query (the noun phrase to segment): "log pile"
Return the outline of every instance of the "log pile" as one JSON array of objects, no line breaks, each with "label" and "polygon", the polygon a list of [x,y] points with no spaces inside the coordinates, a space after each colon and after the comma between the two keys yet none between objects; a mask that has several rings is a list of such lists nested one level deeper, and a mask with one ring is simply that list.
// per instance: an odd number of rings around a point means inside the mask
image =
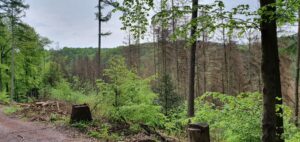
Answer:
[{"label": "log pile", "polygon": [[67,104],[62,102],[56,101],[46,101],[44,102],[38,102],[22,104],[20,104],[18,105],[22,107],[22,110],[17,114],[23,115],[26,117],[30,118],[31,121],[50,121],[52,116],[56,115],[59,116],[66,116],[71,113],[68,111]]}]

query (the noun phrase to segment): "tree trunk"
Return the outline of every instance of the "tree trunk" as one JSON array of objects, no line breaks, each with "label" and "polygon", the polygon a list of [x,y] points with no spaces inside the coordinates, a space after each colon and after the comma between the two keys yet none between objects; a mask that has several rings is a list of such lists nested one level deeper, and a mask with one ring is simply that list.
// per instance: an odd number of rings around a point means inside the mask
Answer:
[{"label": "tree trunk", "polygon": [[99,0],[98,3],[99,5],[98,10],[99,14],[98,15],[98,27],[99,25],[98,29],[99,31],[98,35],[99,33],[98,38],[98,57],[99,55],[98,60],[98,72],[99,76],[98,77],[102,78],[101,63],[101,40],[102,24],[102,20],[101,22],[102,17],[101,4],[101,0]]},{"label": "tree trunk", "polygon": [[248,40],[248,50],[249,54],[248,59],[248,75],[250,88],[248,89],[252,92],[253,91],[252,80],[252,73],[251,69],[252,65],[251,67],[252,59],[252,54],[251,50],[252,44],[251,32],[250,30],[248,37],[249,35]]},{"label": "tree trunk", "polygon": [[206,81],[207,83],[206,78],[206,50],[207,38],[205,32],[203,32],[203,44],[202,42],[203,46],[202,45],[203,50],[202,48],[203,54],[203,91],[205,94],[207,90],[206,89]]},{"label": "tree trunk", "polygon": [[[262,142],[280,142],[285,141],[281,137],[284,131],[283,128],[283,119],[280,115],[282,115],[283,111],[284,110],[280,109],[276,113],[275,105],[282,105],[282,99],[281,86],[279,64],[278,46],[277,39],[277,33],[276,18],[270,18],[270,13],[273,14],[276,12],[276,8],[270,5],[275,3],[275,0],[260,0],[261,7],[266,7],[265,11],[261,14],[262,21],[260,27],[261,33],[262,55],[262,76],[264,85],[263,92],[263,116],[262,125],[263,131]],[[275,114],[278,113],[279,115]]]},{"label": "tree trunk", "polygon": [[92,117],[89,106],[85,104],[81,105],[73,105],[72,107],[72,111],[71,116],[70,123],[74,123],[82,121],[92,121]]},{"label": "tree trunk", "polygon": [[[197,39],[195,36],[196,34],[197,24],[193,24],[193,25],[191,29],[191,38],[195,38],[192,44],[190,54],[191,54],[190,63],[190,76],[189,81],[190,81],[189,85],[189,89],[188,106],[188,115],[189,117],[193,117],[194,115],[194,103],[195,93],[194,95],[195,89],[195,59],[196,53]],[[197,18],[198,10],[198,0],[193,0],[192,3],[192,9],[193,9],[191,22],[192,22]]]},{"label": "tree trunk", "polygon": [[[298,30],[298,44],[297,57],[297,61],[296,68],[297,68],[296,72],[295,87],[295,113],[294,111],[295,115],[295,125],[298,126],[299,105],[299,94],[298,90],[299,86],[299,76],[300,66],[299,68],[300,64],[299,66],[300,58],[300,21],[299,19]],[[300,15],[300,8],[298,11],[298,15]]]},{"label": "tree trunk", "polygon": [[258,87],[259,93],[262,93],[262,80],[261,69],[259,73],[258,85],[259,89]]},{"label": "tree trunk", "polygon": [[138,32],[138,36],[137,39],[138,37],[137,42],[137,60],[136,58],[137,62],[137,73],[138,75],[142,75],[141,70],[141,47],[140,40],[141,36],[140,33],[140,29]]},{"label": "tree trunk", "polygon": [[223,68],[224,70],[223,75],[224,73],[223,78],[223,84],[224,88],[222,93],[224,94],[225,93],[229,93],[228,90],[228,83],[229,85],[228,80],[228,69],[227,54],[227,49],[225,35],[226,37],[225,32],[225,28],[224,26],[222,30],[223,46],[223,50],[224,58],[223,56],[224,62],[224,68]]},{"label": "tree trunk", "polygon": [[[13,18],[11,18],[11,25],[12,39],[12,43],[11,47],[12,45],[11,49],[12,47],[11,54],[11,101],[15,100],[14,99],[15,91],[15,85],[14,81],[15,77],[15,56],[14,58],[15,54],[15,28],[14,30],[15,26],[15,23]],[[12,17],[14,17],[14,9],[12,9]]]},{"label": "tree trunk", "polygon": [[189,142],[210,142],[209,128],[208,124],[202,123],[204,124],[189,124],[188,132],[188,136]]},{"label": "tree trunk", "polygon": [[152,36],[153,40],[152,38],[153,42],[153,63],[154,71],[154,75],[156,75],[156,54],[155,47],[156,49],[155,45],[156,47],[155,42],[155,28],[153,25],[153,31]]},{"label": "tree trunk", "polygon": [[[179,92],[179,81],[180,83],[179,76],[179,48],[178,50],[179,46],[177,46],[177,41],[176,39],[173,43],[173,47],[175,48],[176,62],[176,91],[179,95],[180,90]],[[172,15],[172,30],[173,34],[175,33],[176,25],[176,21],[174,13]],[[175,6],[174,1],[175,0],[171,0],[171,2],[172,10],[173,10]]]},{"label": "tree trunk", "polygon": [[[3,82],[2,77],[2,71],[4,70],[0,69],[0,90],[2,93],[3,89],[3,83],[2,80]],[[4,55],[3,54],[4,50],[3,52],[4,49],[1,50],[0,60],[0,64],[4,64],[4,61],[3,63],[4,60]]]}]

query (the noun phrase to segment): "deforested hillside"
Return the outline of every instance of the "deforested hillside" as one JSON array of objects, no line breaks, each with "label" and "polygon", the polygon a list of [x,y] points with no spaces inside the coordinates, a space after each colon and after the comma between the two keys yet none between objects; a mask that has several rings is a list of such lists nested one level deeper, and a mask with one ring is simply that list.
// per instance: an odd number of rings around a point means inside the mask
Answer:
[{"label": "deforested hillside", "polygon": [[[249,47],[249,45],[244,45],[233,42],[224,47],[221,43],[205,42],[199,41],[197,48],[196,77],[195,81],[196,91],[196,95],[200,96],[206,92],[220,92],[234,96],[243,92],[262,92],[263,86],[261,75],[261,49],[259,41],[255,42]],[[180,96],[187,97],[188,90],[189,64],[189,47],[182,41],[177,43],[178,53],[176,53],[172,43],[167,43],[165,49],[161,48],[159,44],[155,43],[146,43],[138,46],[134,45],[103,49],[102,58],[102,64],[104,69],[109,59],[120,56],[124,57],[127,65],[134,71],[145,78],[151,76],[156,75],[157,81],[152,83],[152,89],[158,92],[159,77],[163,76],[164,69],[170,75],[172,84],[178,92]],[[92,83],[96,80],[96,70],[95,66],[96,62],[96,48],[70,48],[66,47],[60,50],[54,50],[48,51],[57,58],[61,58],[57,62],[61,65],[61,69],[67,73],[63,76],[67,76],[71,81],[73,77],[77,77],[81,80]],[[294,42],[289,37],[281,37],[281,43],[290,42],[291,47],[287,48],[282,47],[280,54],[282,91],[289,105],[292,105],[294,101],[293,98],[294,82],[293,78],[295,62]],[[226,59],[223,57],[226,53]],[[166,55],[166,59],[162,58]]]}]

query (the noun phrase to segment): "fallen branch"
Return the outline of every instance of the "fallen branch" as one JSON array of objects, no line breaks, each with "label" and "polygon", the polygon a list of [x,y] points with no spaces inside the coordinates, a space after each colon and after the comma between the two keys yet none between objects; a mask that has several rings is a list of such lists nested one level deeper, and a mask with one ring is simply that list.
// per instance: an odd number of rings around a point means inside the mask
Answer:
[{"label": "fallen branch", "polygon": [[159,138],[161,142],[167,142],[167,139],[158,132],[153,129],[151,129],[148,125],[144,124],[140,124],[140,127],[146,131],[147,135],[150,135],[148,136],[153,135],[154,135]]}]

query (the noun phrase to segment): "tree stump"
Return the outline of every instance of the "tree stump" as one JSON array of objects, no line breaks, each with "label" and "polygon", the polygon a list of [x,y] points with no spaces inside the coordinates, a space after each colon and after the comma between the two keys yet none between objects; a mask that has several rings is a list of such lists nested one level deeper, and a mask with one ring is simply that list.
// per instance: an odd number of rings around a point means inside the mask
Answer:
[{"label": "tree stump", "polygon": [[188,131],[188,136],[189,142],[210,142],[209,127],[210,126],[206,123],[199,123],[197,124],[189,124]]},{"label": "tree stump", "polygon": [[92,117],[90,109],[88,105],[86,104],[82,104],[84,105],[73,105],[72,108],[71,118],[70,123],[74,123],[82,121],[88,121],[86,122],[92,121]]}]

